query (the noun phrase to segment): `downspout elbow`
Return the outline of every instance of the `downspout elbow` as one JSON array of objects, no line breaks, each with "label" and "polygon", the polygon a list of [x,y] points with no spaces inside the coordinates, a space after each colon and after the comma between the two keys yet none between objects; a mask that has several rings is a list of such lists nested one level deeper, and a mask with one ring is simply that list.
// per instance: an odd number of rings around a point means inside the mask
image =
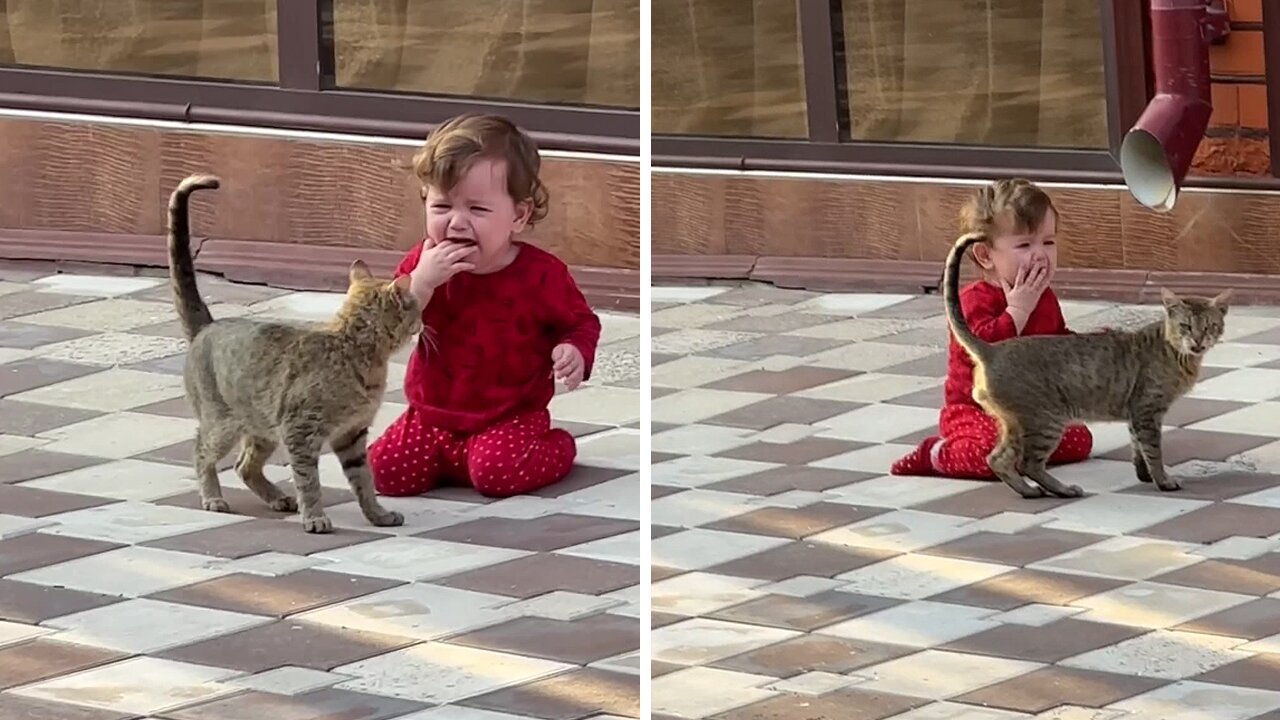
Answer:
[{"label": "downspout elbow", "polygon": [[1123,140],[1120,151],[1120,163],[1126,184],[1136,200],[1146,206],[1161,211],[1171,210],[1199,145],[1207,129],[1212,111],[1209,45],[1226,33],[1225,17],[1219,17],[1220,3],[1211,9],[1212,0],[1150,0],[1152,39],[1151,59],[1155,83],[1155,95]]}]

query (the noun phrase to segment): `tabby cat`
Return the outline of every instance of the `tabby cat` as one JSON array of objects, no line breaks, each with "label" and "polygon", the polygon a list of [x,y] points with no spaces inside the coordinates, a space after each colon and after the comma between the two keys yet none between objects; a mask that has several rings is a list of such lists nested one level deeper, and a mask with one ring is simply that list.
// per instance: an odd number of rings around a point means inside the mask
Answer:
[{"label": "tabby cat", "polygon": [[[1163,492],[1180,489],[1178,481],[1167,476],[1162,457],[1161,420],[1174,401],[1192,388],[1197,381],[1203,356],[1222,336],[1230,289],[1211,299],[1179,296],[1162,288],[1165,317],[1140,328],[1079,335],[1019,337],[993,344],[976,337],[966,324],[959,300],[959,269],[967,248],[988,238],[981,232],[961,235],[949,253],[945,270],[944,292],[948,320],[957,340],[975,361],[973,399],[998,422],[1001,438],[987,459],[995,475],[1026,498],[1041,497],[1045,491],[1060,497],[1081,497],[1080,487],[1065,485],[1046,472],[1047,461],[1060,441],[1064,426],[1075,421],[1128,421],[1133,451],[1132,462],[1141,482],[1154,482]],[[1025,482],[1023,474],[1041,487]]]},{"label": "tabby cat", "polygon": [[[221,182],[212,175],[193,175],[183,180],[170,197],[168,212],[168,241],[171,283],[178,315],[190,346],[184,370],[186,394],[198,424],[194,459],[203,509],[228,513],[215,465],[240,440],[241,450],[235,468],[246,486],[274,510],[291,513],[300,507],[305,532],[329,533],[333,526],[322,505],[317,460],[326,442],[339,459],[363,515],[374,526],[403,525],[402,514],[385,509],[376,498],[366,454],[369,427],[385,391],[390,356],[421,329],[420,308],[409,292],[407,276],[391,282],[375,280],[364,262],[357,260],[350,268],[349,288],[342,308],[327,326],[316,329],[238,318],[214,320],[198,289],[190,251],[189,196],[197,189],[217,189]],[[288,452],[297,499],[287,496],[263,475],[263,465],[281,442]]]}]

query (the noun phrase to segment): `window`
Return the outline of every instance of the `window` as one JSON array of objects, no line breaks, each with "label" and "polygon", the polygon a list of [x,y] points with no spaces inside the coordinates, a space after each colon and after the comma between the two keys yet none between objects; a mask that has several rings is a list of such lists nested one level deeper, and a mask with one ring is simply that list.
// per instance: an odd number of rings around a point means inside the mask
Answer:
[{"label": "window", "polygon": [[333,42],[337,85],[344,88],[400,91],[545,103],[628,108],[639,107],[639,0],[333,0]]},{"label": "window", "polygon": [[273,83],[277,81],[276,0],[6,0],[0,3],[0,65],[226,80],[256,83]]},{"label": "window", "polygon": [[851,139],[888,142],[894,141],[1001,146],[1079,148],[1107,148],[1108,136],[1103,44],[1098,2],[1083,0],[841,0]]},{"label": "window", "polygon": [[654,133],[771,138],[805,138],[808,130],[801,50],[795,0],[652,0],[652,125]]}]

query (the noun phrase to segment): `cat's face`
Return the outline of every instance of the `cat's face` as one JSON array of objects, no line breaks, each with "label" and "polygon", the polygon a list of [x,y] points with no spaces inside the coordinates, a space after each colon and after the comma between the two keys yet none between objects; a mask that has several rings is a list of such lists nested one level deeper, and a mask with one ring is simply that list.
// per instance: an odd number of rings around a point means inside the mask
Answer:
[{"label": "cat's face", "polygon": [[1228,307],[1230,289],[1213,298],[1181,297],[1166,289],[1162,289],[1162,299],[1166,313],[1166,336],[1175,349],[1186,355],[1201,356],[1219,342],[1225,329],[1225,317]]},{"label": "cat's face", "polygon": [[347,297],[347,306],[388,331],[398,347],[422,329],[421,315],[422,311],[418,302],[410,292],[410,277],[402,276],[392,281],[380,280],[374,277],[362,261],[357,260],[351,267]]}]

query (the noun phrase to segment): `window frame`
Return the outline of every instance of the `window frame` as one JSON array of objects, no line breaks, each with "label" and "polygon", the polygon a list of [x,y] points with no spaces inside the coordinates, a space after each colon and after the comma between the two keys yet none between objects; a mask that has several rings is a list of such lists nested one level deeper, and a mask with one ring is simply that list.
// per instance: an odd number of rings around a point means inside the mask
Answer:
[{"label": "window frame", "polygon": [[463,112],[500,112],[528,131],[543,149],[636,156],[640,155],[640,119],[638,110],[535,103],[439,95],[356,90],[332,87],[332,51],[324,46],[325,18],[332,18],[332,0],[277,0],[278,83],[273,85],[8,66],[0,68],[0,107],[25,110],[93,114],[185,122],[214,123],[420,139],[436,124]]},{"label": "window frame", "polygon": [[[921,143],[896,143],[844,139],[841,105],[850,102],[840,97],[844,69],[834,46],[840,0],[795,0],[800,33],[809,134],[807,139],[748,139],[654,133],[652,141],[654,167],[807,172],[976,179],[1015,174],[1042,181],[1102,183],[1124,182],[1118,161],[1120,144],[1151,98],[1152,83],[1146,58],[1151,36],[1145,2],[1126,0],[1099,0],[1108,125],[1108,148],[1095,150]],[[1185,185],[1207,187],[1280,187],[1280,98],[1280,8],[1264,2],[1264,17],[1268,41],[1266,46],[1272,174],[1271,178],[1203,176],[1189,176]]]}]

